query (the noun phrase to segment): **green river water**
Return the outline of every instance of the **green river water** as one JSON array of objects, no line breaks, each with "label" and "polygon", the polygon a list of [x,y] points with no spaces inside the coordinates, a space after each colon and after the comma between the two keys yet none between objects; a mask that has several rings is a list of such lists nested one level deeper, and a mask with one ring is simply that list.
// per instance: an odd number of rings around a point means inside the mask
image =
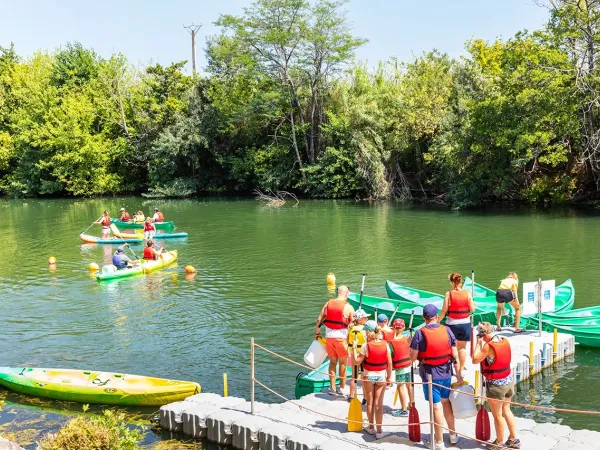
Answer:
[{"label": "green river water", "polygon": [[[475,268],[478,282],[493,288],[510,271],[516,271],[522,281],[572,278],[576,289],[576,308],[598,304],[600,238],[600,215],[592,211],[540,210],[507,207],[476,211],[453,211],[387,203],[356,203],[352,201],[301,201],[297,207],[268,208],[253,200],[201,200],[153,201],[139,197],[84,200],[0,200],[0,316],[3,338],[0,342],[1,365],[92,369],[198,381],[205,392],[222,392],[222,373],[228,373],[230,395],[249,397],[249,337],[299,362],[312,339],[316,317],[328,294],[324,277],[334,271],[338,281],[358,291],[361,272],[367,271],[366,294],[385,296],[385,279],[441,293],[447,289],[447,275],[454,270],[467,275]],[[156,204],[190,239],[168,243],[168,249],[179,249],[179,264],[150,275],[101,284],[90,278],[88,264],[110,261],[112,246],[83,245],[77,236],[107,208],[115,216],[120,207],[149,212]],[[516,401],[576,409],[598,409],[593,394],[599,387],[600,351],[580,348],[576,356],[520,385]],[[6,401],[0,414],[0,434],[34,448],[33,441],[80,411],[81,406],[25,398],[0,390],[0,399]],[[256,377],[288,397],[292,397],[298,366],[258,353]],[[600,423],[586,416],[518,411],[539,421],[556,421],[578,428],[600,429]],[[183,267],[189,263],[199,270],[194,278],[186,277]],[[264,401],[278,401],[275,397],[257,388],[257,397]],[[148,430],[144,443],[151,444],[162,437]],[[129,410],[144,421],[153,410]],[[59,260],[55,271],[49,271],[47,260],[51,255]],[[99,235],[99,226],[95,225],[89,233]]]}]

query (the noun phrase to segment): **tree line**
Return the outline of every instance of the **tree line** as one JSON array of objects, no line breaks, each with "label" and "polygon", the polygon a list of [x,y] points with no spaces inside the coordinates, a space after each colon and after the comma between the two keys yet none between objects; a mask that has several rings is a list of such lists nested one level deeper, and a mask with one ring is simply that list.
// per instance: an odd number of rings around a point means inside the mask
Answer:
[{"label": "tree line", "polygon": [[391,59],[371,68],[355,60],[355,50],[367,41],[353,35],[344,12],[345,0],[256,0],[239,16],[224,15],[216,22],[221,31],[206,42],[207,67],[204,75],[190,78],[182,73],[185,62],[136,68],[121,53],[105,58],[75,42],[51,52],[39,52],[27,58],[20,57],[13,46],[0,49],[0,193],[13,197],[52,195],[88,196],[140,192],[148,196],[188,196],[206,192],[249,192],[256,188],[294,191],[308,196],[330,198],[421,199],[459,206],[506,200],[559,203],[600,199],[600,34],[600,0],[547,0],[548,22],[541,30],[519,32],[506,41],[472,40],[466,43],[467,56],[453,59],[435,49],[406,62]]}]

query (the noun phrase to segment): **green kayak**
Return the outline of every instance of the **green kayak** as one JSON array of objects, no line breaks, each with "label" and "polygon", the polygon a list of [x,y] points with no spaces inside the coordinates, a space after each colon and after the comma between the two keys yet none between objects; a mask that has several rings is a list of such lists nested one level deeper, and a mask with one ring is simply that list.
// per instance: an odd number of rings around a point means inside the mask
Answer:
[{"label": "green kayak", "polygon": [[[295,398],[298,399],[306,395],[323,391],[330,387],[330,383],[328,375],[329,360],[327,360],[318,368],[308,373],[302,372],[299,373],[296,378],[295,393]],[[352,370],[351,366],[347,366],[347,376],[352,377]],[[339,385],[340,380],[336,378],[336,385]]]},{"label": "green kayak", "polygon": [[[136,222],[132,221],[124,222],[113,218],[110,223],[114,223],[117,227],[124,229],[137,229],[135,228],[144,229],[144,222]],[[157,230],[171,230],[175,228],[174,224],[171,220],[167,222],[155,222],[154,224]]]},{"label": "green kayak", "polygon": [[129,268],[117,270],[114,265],[107,265],[103,266],[102,271],[98,273],[96,277],[97,281],[105,281],[123,278],[135,275],[144,274],[144,269],[141,263]]},{"label": "green kayak", "polygon": [[[543,330],[549,332],[553,332],[555,328],[560,333],[564,333],[574,335],[576,343],[583,347],[594,348],[600,348],[600,326],[577,326],[561,325],[550,322],[543,321]],[[537,321],[530,321],[532,328],[537,328]]]}]

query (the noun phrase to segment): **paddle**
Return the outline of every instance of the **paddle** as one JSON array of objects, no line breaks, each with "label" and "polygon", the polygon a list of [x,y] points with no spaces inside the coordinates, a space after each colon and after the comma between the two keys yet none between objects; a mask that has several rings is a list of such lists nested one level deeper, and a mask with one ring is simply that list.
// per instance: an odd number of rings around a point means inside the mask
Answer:
[{"label": "paddle", "polygon": [[359,308],[357,309],[361,309],[362,307],[363,296],[364,288],[365,283],[366,273],[362,273],[362,281],[360,293],[359,304]]},{"label": "paddle", "polygon": [[396,307],[393,314],[392,315],[388,323],[391,324],[392,324],[392,323],[397,312],[400,305],[400,302],[399,302]]},{"label": "paddle", "polygon": [[491,434],[490,420],[488,412],[485,406],[485,401],[483,397],[483,383],[484,379],[481,367],[481,388],[482,392],[481,401],[481,405],[476,417],[476,428],[475,432],[477,440],[486,441],[490,440]]},{"label": "paddle", "polygon": [[101,220],[103,216],[100,216],[96,221],[92,222],[92,224],[81,233],[84,233],[95,224],[96,224]]},{"label": "paddle", "polygon": [[358,432],[362,431],[363,425],[363,420],[362,405],[356,394],[350,403],[348,411],[348,432]]},{"label": "paddle", "polygon": [[123,244],[127,247],[134,257],[138,260],[139,260],[139,258],[131,248],[128,244],[128,243]]},{"label": "paddle", "polygon": [[[413,442],[421,442],[421,437],[420,420],[418,412],[415,405],[414,396],[414,361],[411,365],[411,387],[409,391],[410,401],[411,406],[409,410],[408,427],[409,440]],[[409,326],[409,330],[412,341],[413,332],[412,323],[413,325],[414,310],[412,310]]]}]

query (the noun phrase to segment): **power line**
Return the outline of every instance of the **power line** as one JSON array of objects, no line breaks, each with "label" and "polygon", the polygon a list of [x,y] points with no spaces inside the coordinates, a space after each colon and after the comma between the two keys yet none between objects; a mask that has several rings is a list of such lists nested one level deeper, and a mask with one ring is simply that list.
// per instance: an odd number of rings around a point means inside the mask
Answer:
[{"label": "power line", "polygon": [[184,25],[184,28],[188,30],[191,35],[192,43],[192,64],[193,74],[194,78],[197,74],[196,65],[196,35],[199,30],[202,26],[202,24],[196,25],[193,22],[191,25],[187,26]]}]

